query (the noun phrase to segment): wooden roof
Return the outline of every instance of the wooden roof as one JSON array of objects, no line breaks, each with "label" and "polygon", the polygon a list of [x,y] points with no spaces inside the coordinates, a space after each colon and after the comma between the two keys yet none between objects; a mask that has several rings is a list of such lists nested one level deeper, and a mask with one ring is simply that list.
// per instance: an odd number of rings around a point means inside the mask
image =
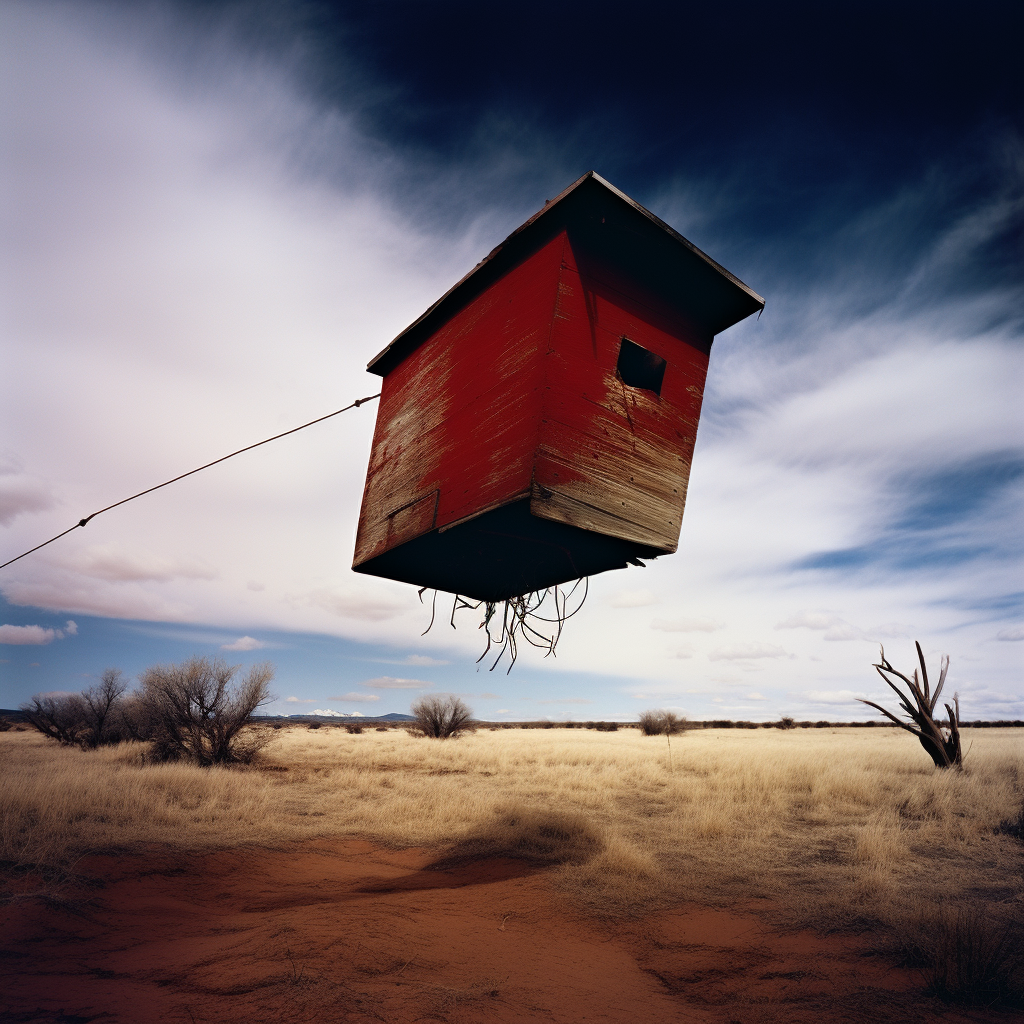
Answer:
[{"label": "wooden roof", "polygon": [[766,300],[664,222],[591,170],[585,174],[519,227],[368,363],[368,371],[384,376],[452,317],[505,273],[565,229],[583,245],[601,251],[606,262],[614,263],[619,271],[634,275],[649,291],[676,308],[711,337],[764,307]]}]

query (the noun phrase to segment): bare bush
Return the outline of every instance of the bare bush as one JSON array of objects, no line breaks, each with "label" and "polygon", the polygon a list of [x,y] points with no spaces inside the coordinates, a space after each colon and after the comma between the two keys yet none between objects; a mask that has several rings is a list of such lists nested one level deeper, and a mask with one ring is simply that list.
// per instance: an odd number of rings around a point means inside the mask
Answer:
[{"label": "bare bush", "polygon": [[[884,656],[884,648],[881,648],[880,663],[873,666],[881,677],[899,697],[901,706],[913,723],[909,724],[874,702],[866,700],[860,701],[879,711],[894,723],[916,736],[937,767],[944,768],[954,767],[958,769],[962,767],[961,738],[959,728],[959,697],[954,694],[953,705],[943,704],[949,716],[946,733],[934,717],[934,710],[945,681],[949,665],[948,655],[942,658],[939,678],[934,693],[931,693],[926,665],[920,644],[915,642],[921,674],[915,668],[912,679],[894,669]],[[904,693],[892,679],[893,675],[906,685],[908,693]]]},{"label": "bare bush", "polygon": [[36,695],[27,703],[21,707],[27,721],[39,732],[65,746],[79,745],[86,726],[86,712],[84,702],[80,694],[52,694],[48,695]]},{"label": "bare bush", "polygon": [[650,710],[642,713],[639,717],[639,727],[644,736],[657,736],[661,735],[670,736],[682,732],[686,726],[686,719],[668,710]]},{"label": "bare bush", "polygon": [[75,745],[88,749],[118,743],[127,739],[145,739],[137,714],[133,716],[132,697],[126,697],[128,683],[120,669],[109,668],[104,671],[98,684],[77,694],[48,694],[34,696],[30,702],[21,706],[27,720],[38,731],[64,745]]},{"label": "bare bush", "polygon": [[231,686],[239,666],[227,666],[223,661],[202,657],[191,659],[179,665],[159,666],[148,669],[141,678],[142,688],[140,698],[148,718],[154,745],[153,753],[158,760],[188,760],[203,766],[236,762],[250,763],[269,740],[269,730],[244,730],[257,708],[273,699],[268,690],[275,671],[270,664],[255,665],[241,681]]},{"label": "bare bush", "polygon": [[422,697],[412,705],[411,712],[415,719],[414,728],[424,736],[441,739],[458,737],[461,733],[473,728],[472,711],[460,698],[450,695],[430,695]]}]

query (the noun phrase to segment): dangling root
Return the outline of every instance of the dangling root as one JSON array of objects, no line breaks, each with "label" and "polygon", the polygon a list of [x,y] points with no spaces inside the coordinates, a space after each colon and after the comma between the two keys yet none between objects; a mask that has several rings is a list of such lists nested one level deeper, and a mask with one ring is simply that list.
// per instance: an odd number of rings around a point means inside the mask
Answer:
[{"label": "dangling root", "polygon": [[[456,629],[455,616],[458,611],[483,609],[483,618],[478,628],[486,630],[487,641],[485,649],[477,661],[483,661],[495,646],[499,652],[489,670],[493,671],[507,652],[510,660],[507,672],[511,672],[518,656],[518,645],[523,640],[537,648],[546,649],[545,657],[553,655],[565,622],[579,611],[588,596],[589,580],[585,578],[575,581],[567,591],[559,585],[498,601],[474,601],[455,595],[450,620],[451,627]],[[423,635],[430,631],[435,621],[437,590],[432,594],[432,609],[430,622]],[[418,591],[421,602],[428,587]],[[582,596],[574,597],[582,584]],[[553,614],[541,614],[542,607]],[[549,624],[550,628],[546,628],[541,624]]]}]

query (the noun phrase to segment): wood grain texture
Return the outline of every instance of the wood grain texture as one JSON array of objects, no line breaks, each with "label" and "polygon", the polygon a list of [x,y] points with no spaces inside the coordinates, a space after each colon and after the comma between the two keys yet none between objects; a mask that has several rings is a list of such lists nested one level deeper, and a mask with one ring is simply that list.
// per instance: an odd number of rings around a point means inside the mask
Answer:
[{"label": "wood grain texture", "polygon": [[[608,263],[605,249],[584,252],[591,236],[575,238],[565,230],[470,302],[385,376],[360,520],[354,568],[392,578],[489,599],[623,565],[631,559],[673,552],[677,548],[711,342],[685,315]],[[615,370],[624,337],[667,361],[660,394],[626,385]]]},{"label": "wood grain texture", "polygon": [[[640,283],[631,293],[629,280],[618,279],[611,288],[606,270],[602,279],[581,274],[572,244],[565,245],[550,344],[544,356],[544,391],[540,444],[534,466],[534,483],[559,499],[534,499],[534,514],[590,529],[600,520],[609,535],[649,544],[667,553],[677,547],[708,362],[710,340],[695,334],[691,323],[665,309],[648,307]],[[662,357],[667,363],[661,394],[625,386],[615,369],[623,337]]]},{"label": "wood grain texture", "polygon": [[548,342],[565,239],[557,238],[519,265],[456,315],[385,377],[360,517],[354,562],[357,566],[394,547],[398,536],[388,524],[396,509],[437,490],[438,496],[434,527],[440,528],[529,493],[540,422],[541,388],[540,357]]}]

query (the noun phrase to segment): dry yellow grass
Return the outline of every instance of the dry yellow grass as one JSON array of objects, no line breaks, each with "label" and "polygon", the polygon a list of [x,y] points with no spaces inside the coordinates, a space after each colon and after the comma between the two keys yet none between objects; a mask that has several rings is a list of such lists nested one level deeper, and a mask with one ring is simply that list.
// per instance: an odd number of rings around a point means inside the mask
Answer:
[{"label": "dry yellow grass", "polygon": [[561,887],[582,907],[614,913],[648,909],[684,899],[721,903],[767,899],[782,917],[822,925],[891,920],[953,896],[996,908],[1021,904],[1020,845],[992,831],[1024,802],[1024,751],[1019,730],[966,730],[967,772],[936,771],[917,743],[898,730],[697,730],[673,741],[671,769],[664,739],[643,737],[634,729],[610,733],[558,729],[487,731],[447,743],[412,737],[398,730],[351,735],[341,729],[282,729],[267,749],[264,769],[235,769],[143,764],[139,747],[128,745],[91,752],[60,748],[32,733],[0,733],[0,857],[9,863],[65,868],[90,850],[135,850],[152,843],[187,849],[357,836],[396,846],[429,846],[453,852],[538,853],[552,863]]}]

